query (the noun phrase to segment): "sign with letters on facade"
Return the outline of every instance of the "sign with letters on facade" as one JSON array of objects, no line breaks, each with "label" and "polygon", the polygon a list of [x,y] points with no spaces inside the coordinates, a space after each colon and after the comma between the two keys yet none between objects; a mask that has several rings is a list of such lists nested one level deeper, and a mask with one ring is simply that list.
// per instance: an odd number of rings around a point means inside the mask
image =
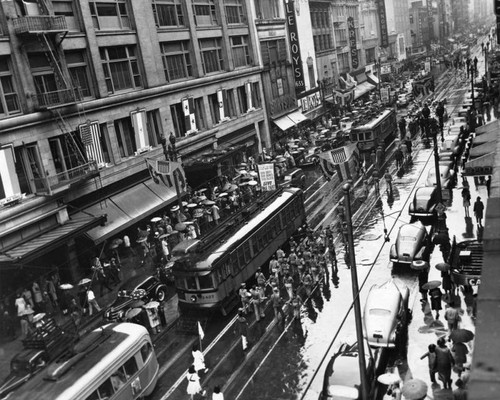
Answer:
[{"label": "sign with letters on facade", "polygon": [[301,57],[300,47],[298,37],[298,32],[297,21],[295,13],[294,0],[285,0],[286,19],[288,30],[288,35],[292,60],[292,64],[295,78],[295,91],[297,95],[305,90],[305,80]]},{"label": "sign with letters on facade", "polygon": [[258,170],[259,178],[262,190],[265,191],[269,191],[276,190],[276,183],[274,165],[273,163],[268,163],[264,164],[257,164]]},{"label": "sign with letters on facade", "polygon": [[355,27],[354,18],[352,17],[348,17],[347,19],[348,33],[348,38],[351,57],[351,61],[352,67],[353,69],[357,69],[359,66],[359,62],[357,50],[356,32]]},{"label": "sign with letters on facade", "polygon": [[377,5],[379,20],[379,25],[381,36],[381,47],[385,48],[389,46],[388,30],[387,25],[387,19],[385,5],[385,0],[377,0]]}]

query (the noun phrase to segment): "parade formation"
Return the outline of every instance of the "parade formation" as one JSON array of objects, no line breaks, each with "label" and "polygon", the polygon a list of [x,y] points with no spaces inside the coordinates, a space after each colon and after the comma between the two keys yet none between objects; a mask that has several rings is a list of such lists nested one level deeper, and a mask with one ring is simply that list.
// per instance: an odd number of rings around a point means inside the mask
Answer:
[{"label": "parade formation", "polygon": [[[0,399],[120,400],[145,398],[152,400],[202,399],[399,400],[459,400],[480,397],[474,389],[478,311],[491,203],[500,108],[496,28],[475,23],[451,33],[446,21],[446,2],[408,2],[409,23],[422,12],[432,15],[427,44],[411,30],[415,47],[404,58],[390,57],[396,46],[406,52],[403,39],[388,46],[385,2],[352,1],[375,12],[381,42],[376,55],[367,51],[358,59],[355,28],[358,20],[347,18],[349,63],[332,78],[326,69],[315,83],[313,57],[301,60],[300,19],[310,12],[312,31],[319,30],[330,3],[319,1],[294,1],[276,2],[190,0],[197,25],[217,26],[217,15],[224,17],[224,30],[247,24],[246,10],[257,11],[256,27],[273,20],[261,15],[286,15],[296,84],[278,78],[273,66],[272,90],[277,99],[292,84],[301,109],[274,115],[274,108],[286,106],[259,97],[261,79],[195,99],[190,95],[171,107],[173,131],[153,139],[161,116],[139,108],[130,114],[131,122],[116,121],[98,129],[117,131],[112,140],[101,138],[101,157],[113,150],[143,159],[139,173],[130,165],[130,175],[141,174],[140,188],[127,178],[103,185],[95,178],[109,167],[102,162],[96,174],[85,167],[96,188],[75,180],[59,186],[51,184],[49,171],[39,178],[49,202],[59,197],[58,219],[62,228],[81,220],[86,232],[65,232],[58,239],[67,250],[64,254],[48,240],[45,259],[30,256],[32,235],[17,244],[8,240],[17,230],[12,222],[42,195],[6,196],[1,205],[6,216],[5,245],[0,249],[1,292]],[[251,145],[214,142],[200,154],[188,157],[188,146],[202,146],[205,118],[196,112],[207,102],[218,129],[237,118],[234,98],[249,117],[267,101],[274,129]],[[154,0],[153,5],[156,26],[183,25],[184,2]],[[102,30],[113,13],[126,14],[125,1],[89,3],[95,29]],[[55,1],[22,1],[23,18],[46,16],[66,18]],[[208,70],[222,58],[219,39],[200,39],[201,65]],[[174,60],[163,42],[165,72],[168,83],[190,57],[181,41]],[[79,152],[93,166],[89,144],[97,134],[90,119],[77,129],[93,137],[80,136],[69,152]],[[249,56],[246,36],[231,36],[231,68]],[[99,52],[107,67],[108,90],[116,86],[112,47]],[[286,69],[287,50],[278,44],[262,53]],[[90,192],[74,199],[66,193],[81,184]],[[132,199],[147,204],[152,196],[156,205],[145,213]],[[329,42],[314,35],[313,54]],[[321,114],[307,113],[315,105],[314,92],[320,97]],[[365,57],[367,66],[362,79],[354,72]],[[40,217],[40,237],[52,232]],[[44,106],[47,118],[57,119],[55,108]],[[126,47],[125,60],[136,60],[131,46]],[[242,124],[234,135],[250,138]],[[127,142],[127,130],[136,133],[133,145]],[[146,90],[137,71],[135,85]],[[71,145],[50,143],[52,151]],[[334,11],[332,26],[343,23]],[[26,158],[21,151],[12,151],[12,157]],[[10,277],[1,268],[5,265],[14,271]],[[8,90],[2,79],[0,95]],[[20,229],[38,221],[24,221]],[[432,18],[443,18],[434,28]],[[54,34],[64,39],[64,28]],[[177,135],[182,124],[187,134]],[[452,6],[466,7],[466,0]],[[120,25],[131,23],[123,16]]]}]

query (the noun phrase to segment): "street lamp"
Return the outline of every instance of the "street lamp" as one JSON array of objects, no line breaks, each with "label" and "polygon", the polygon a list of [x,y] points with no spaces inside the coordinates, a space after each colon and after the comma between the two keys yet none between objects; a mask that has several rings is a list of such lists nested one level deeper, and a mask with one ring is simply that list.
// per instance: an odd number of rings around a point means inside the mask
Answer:
[{"label": "street lamp", "polygon": [[352,217],[350,199],[351,185],[348,183],[343,185],[345,208],[345,213],[347,225],[347,232],[350,257],[350,264],[353,298],[357,341],[358,345],[358,356],[361,385],[361,400],[369,400],[368,393],[368,382],[366,374],[366,367],[364,341],[359,293],[357,273],[355,258],[354,243],[352,223]]}]

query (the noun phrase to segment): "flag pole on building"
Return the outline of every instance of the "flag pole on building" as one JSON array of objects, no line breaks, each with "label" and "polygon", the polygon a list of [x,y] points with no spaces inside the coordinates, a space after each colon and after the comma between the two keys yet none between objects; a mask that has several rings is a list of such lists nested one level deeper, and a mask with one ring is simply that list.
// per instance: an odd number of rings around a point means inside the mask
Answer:
[{"label": "flag pole on building", "polygon": [[199,321],[197,321],[198,331],[199,339],[200,351],[203,352],[202,343],[202,341],[204,337],[204,332]]}]

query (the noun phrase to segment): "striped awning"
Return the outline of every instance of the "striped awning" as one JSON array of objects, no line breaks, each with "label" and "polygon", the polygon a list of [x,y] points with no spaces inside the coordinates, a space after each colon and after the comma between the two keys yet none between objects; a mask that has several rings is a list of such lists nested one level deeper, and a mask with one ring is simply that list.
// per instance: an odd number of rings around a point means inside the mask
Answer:
[{"label": "striped awning", "polygon": [[3,251],[0,255],[0,264],[10,264],[20,262],[26,263],[55,249],[69,240],[83,234],[89,230],[105,222],[106,216],[95,217],[87,215],[79,215],[70,219],[62,225],[42,234],[8,250]]}]

